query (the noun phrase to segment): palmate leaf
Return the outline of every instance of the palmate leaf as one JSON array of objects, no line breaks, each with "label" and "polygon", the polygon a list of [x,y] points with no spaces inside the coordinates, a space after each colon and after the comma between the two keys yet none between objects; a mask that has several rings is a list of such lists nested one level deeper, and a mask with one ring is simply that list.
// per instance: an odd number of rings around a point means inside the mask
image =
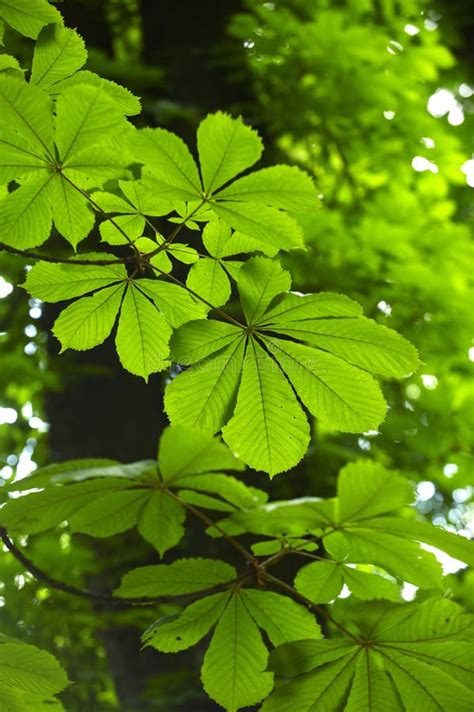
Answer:
[{"label": "palmate leaf", "polygon": [[[347,432],[361,432],[377,428],[385,416],[386,405],[377,383],[367,371],[383,372],[390,376],[399,376],[416,368],[418,362],[415,349],[399,335],[361,316],[360,306],[346,297],[334,294],[306,295],[286,294],[276,303],[277,297],[290,288],[290,276],[277,262],[263,257],[250,258],[240,269],[237,278],[241,304],[249,328],[218,322],[193,322],[176,331],[171,340],[171,356],[178,363],[192,367],[168,385],[165,396],[165,407],[172,423],[179,421],[214,432],[221,429],[226,442],[250,466],[273,475],[294,466],[303,456],[309,443],[309,426],[299,401],[328,427]],[[320,349],[305,336],[310,329],[312,334],[322,331],[333,334]],[[307,346],[289,340],[288,336],[305,339]],[[302,323],[305,329],[304,333],[294,331],[293,325]]]},{"label": "palmate leaf", "polygon": [[59,11],[46,0],[0,0],[0,17],[15,30],[28,37],[35,38],[43,27],[51,23],[56,23],[62,26],[63,20]]},{"label": "palmate leaf", "polygon": [[136,526],[143,538],[155,547],[161,556],[180,541],[184,533],[185,508],[178,499],[207,498],[204,505],[218,511],[231,511],[243,507],[250,509],[266,501],[267,496],[263,491],[247,485],[221,470],[241,470],[244,466],[223,444],[208,434],[178,426],[165,429],[160,441],[158,461],[146,460],[125,465],[109,460],[77,460],[42,468],[28,477],[12,483],[8,488],[9,493],[43,489],[9,500],[0,512],[0,523],[15,533],[37,533],[54,527],[67,519],[73,531],[85,533],[97,537],[109,537]]},{"label": "palmate leaf", "polygon": [[272,592],[252,589],[236,589],[232,592],[213,594],[189,605],[180,614],[161,619],[148,629],[143,636],[144,643],[163,652],[177,652],[193,646],[206,635],[212,626],[216,626],[208,649],[204,658],[201,674],[204,687],[209,696],[230,712],[261,701],[273,687],[273,676],[265,671],[268,653],[259,629],[264,630],[273,645],[298,639],[303,635],[310,639],[318,639],[321,634],[313,615],[300,605],[286,597]]},{"label": "palmate leaf", "polygon": [[[432,553],[420,547],[419,542],[433,545],[471,566],[474,562],[474,545],[464,538],[427,523],[413,520],[413,511],[406,508],[413,500],[412,488],[405,478],[371,461],[360,461],[349,464],[341,470],[338,480],[338,497],[334,500],[320,501],[310,498],[259,505],[248,511],[240,511],[219,522],[219,528],[234,536],[246,532],[277,537],[291,537],[318,534],[329,558],[309,565],[300,571],[295,582],[297,589],[313,602],[321,603],[333,600],[340,592],[344,581],[355,596],[365,599],[387,598],[394,601],[398,595],[397,589],[389,579],[374,572],[373,566],[383,569],[398,580],[398,584],[408,581],[422,588],[442,588],[442,570]],[[358,570],[355,565],[371,565],[371,569]],[[210,535],[219,536],[219,532],[209,530]],[[402,507],[402,516],[395,516]]]},{"label": "palmate leaf", "polygon": [[[41,84],[34,85],[3,74],[0,78],[0,144],[2,151],[0,162],[0,178],[3,183],[20,177],[27,180],[0,200],[0,227],[3,242],[22,248],[26,248],[42,244],[49,236],[53,220],[58,231],[75,247],[90,231],[94,223],[94,216],[82,191],[92,180],[97,188],[107,179],[125,175],[126,160],[106,147],[110,137],[127,127],[123,114],[101,88],[83,84],[63,91],[56,104],[56,116],[53,115],[51,98],[41,89]],[[50,56],[47,51],[41,62],[37,57],[37,79],[50,65]],[[69,32],[58,26],[57,29],[45,28],[54,33]]]},{"label": "palmate leaf", "polygon": [[[163,199],[184,201],[197,207],[187,214],[196,222],[219,218],[243,236],[244,251],[260,250],[271,255],[281,249],[286,250],[303,246],[301,226],[284,210],[311,211],[317,206],[316,194],[310,178],[298,168],[281,166],[263,170],[245,177],[224,188],[225,184],[259,159],[262,151],[262,145],[257,133],[241,121],[220,112],[205,117],[198,128],[197,139],[202,181],[194,158],[182,140],[164,129],[144,129],[129,137],[127,146],[136,160],[144,165],[144,175]],[[208,209],[200,216],[198,208],[203,205]]]},{"label": "palmate leaf", "polygon": [[[150,374],[166,367],[169,352],[168,343],[171,333],[171,326],[178,326],[190,319],[201,318],[205,312],[183,288],[147,279],[136,281],[129,281],[124,265],[75,265],[73,260],[67,265],[39,263],[28,272],[24,287],[37,298],[53,302],[74,298],[95,291],[91,296],[85,296],[64,309],[54,324],[53,332],[62,344],[62,351],[68,348],[83,350],[91,348],[103,342],[110,333],[119,314],[116,342],[117,351],[122,364],[127,370],[146,379]],[[84,256],[89,259],[104,259],[104,255],[89,254]]]},{"label": "palmate leaf", "polygon": [[361,642],[333,640],[315,641],[305,640],[280,646],[270,656],[270,669],[284,679],[261,708],[265,712],[282,712],[290,706],[304,712],[315,708],[329,711],[340,707],[345,712],[356,712],[363,709],[369,712],[410,712],[414,709],[426,709],[432,712],[451,712],[454,703],[457,709],[467,712],[471,709],[474,701],[472,686],[473,662],[469,642],[472,635],[472,619],[454,603],[444,599],[429,599],[423,603],[394,605],[386,604],[371,605],[370,612],[363,604],[359,609],[360,628],[358,636]]},{"label": "palmate leaf", "polygon": [[0,634],[0,707],[7,712],[22,712],[26,709],[36,710],[43,709],[42,703],[45,703],[44,709],[50,708],[46,704],[51,705],[51,709],[61,709],[57,700],[53,696],[63,690],[69,682],[66,674],[56,659],[49,653],[34,646],[13,638]]},{"label": "palmate leaf", "polygon": [[85,84],[94,87],[99,87],[117,107],[121,112],[127,116],[139,114],[141,110],[141,100],[126,88],[109,79],[104,78],[95,73],[88,70],[81,70],[74,73],[74,74],[49,87],[49,91],[53,96],[61,93],[66,89],[73,88],[80,84]]}]

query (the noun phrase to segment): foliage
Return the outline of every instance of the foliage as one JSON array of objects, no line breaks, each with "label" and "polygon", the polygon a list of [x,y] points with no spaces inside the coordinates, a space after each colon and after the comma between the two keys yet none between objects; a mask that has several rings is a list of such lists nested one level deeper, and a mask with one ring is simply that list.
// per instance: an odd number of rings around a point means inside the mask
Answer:
[{"label": "foliage", "polygon": [[[314,496],[310,493],[295,498],[287,475],[265,492],[264,480],[311,461],[315,442],[324,454],[341,433],[370,437],[383,423],[385,438],[399,428],[394,403],[414,412],[408,394],[420,364],[417,350],[398,330],[418,342],[427,303],[437,304],[441,277],[424,279],[423,255],[444,229],[468,255],[466,230],[455,224],[448,188],[460,180],[447,166],[446,178],[417,180],[397,158],[402,147],[432,133],[432,119],[418,113],[419,93],[401,96],[397,70],[429,82],[453,62],[448,50],[427,38],[395,66],[401,44],[384,35],[386,25],[399,29],[385,3],[386,22],[362,26],[372,3],[348,3],[347,11],[295,0],[282,7],[250,0],[248,13],[235,16],[230,33],[248,42],[245,62],[259,97],[256,112],[272,140],[277,165],[254,168],[264,151],[261,136],[242,119],[219,110],[206,114],[196,129],[196,157],[181,137],[166,128],[138,127],[141,102],[132,92],[90,70],[84,40],[46,0],[0,0],[0,15],[13,31],[36,40],[29,74],[8,54],[0,68],[0,247],[8,254],[29,260],[23,287],[35,303],[60,304],[51,332],[64,350],[85,351],[100,346],[113,334],[120,365],[143,380],[169,368],[163,401],[170,424],[161,434],[157,457],[124,464],[114,459],[83,458],[48,465],[1,487],[0,532],[5,547],[42,586],[35,599],[67,594],[109,611],[111,625],[141,625],[143,646],[170,655],[198,645],[202,651],[201,682],[207,697],[230,712],[261,703],[263,710],[391,710],[472,708],[471,616],[454,602],[438,557],[445,555],[472,566],[473,548],[464,537],[424,520],[414,508],[413,448],[401,454],[375,452],[372,459],[355,457],[350,447],[343,448],[335,496]],[[0,702],[6,710],[62,708],[55,696],[67,686],[67,677],[51,654],[4,635],[0,636]],[[126,535],[138,547],[115,548],[116,572],[80,553],[72,576],[67,563],[56,577],[24,552],[45,537],[107,552],[108,540]],[[413,287],[414,305],[404,306],[392,329],[374,318],[374,299],[381,285],[405,281]],[[373,136],[374,112],[389,106],[414,121],[392,133],[386,126]],[[462,325],[437,357],[435,347],[421,356],[436,359],[464,338],[464,308],[454,318]],[[447,246],[441,240],[426,258],[431,270],[443,264]],[[461,153],[449,140],[436,157],[441,167]],[[308,258],[318,273],[307,294],[292,290],[292,279],[306,289]],[[462,269],[453,274],[456,303],[468,290]],[[459,444],[455,439],[433,447],[441,459]],[[400,214],[409,210],[421,238],[413,242],[413,225],[401,224]],[[347,67],[356,67],[360,81],[331,85],[342,76],[347,81]],[[343,121],[347,101],[360,107],[356,117]],[[416,602],[403,601],[407,584],[419,589]],[[100,574],[102,592],[86,584],[92,572]],[[433,206],[427,195],[434,185],[441,199]],[[386,400],[377,379],[389,380]],[[288,85],[294,88],[291,111],[287,99]],[[432,413],[443,412],[444,403],[430,405]],[[456,372],[457,362],[446,365],[448,376]],[[177,241],[188,229],[190,243]],[[345,281],[333,277],[348,270]]]}]

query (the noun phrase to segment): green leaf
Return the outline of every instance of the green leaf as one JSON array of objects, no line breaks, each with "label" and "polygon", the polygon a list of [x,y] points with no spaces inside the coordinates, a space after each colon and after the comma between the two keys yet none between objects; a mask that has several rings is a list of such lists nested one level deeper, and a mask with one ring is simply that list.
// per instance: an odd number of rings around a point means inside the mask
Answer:
[{"label": "green leaf", "polygon": [[62,92],[57,101],[56,144],[59,150],[61,161],[65,162],[69,156],[96,145],[106,140],[109,133],[123,128],[125,124],[124,118],[114,103],[101,88],[85,85],[79,85],[67,89]]},{"label": "green leaf", "polygon": [[140,113],[141,109],[140,99],[132,93],[126,88],[109,79],[106,79],[88,70],[82,70],[56,84],[51,88],[51,92],[61,92],[72,87],[75,87],[80,84],[86,84],[93,87],[100,87],[122,113],[126,115],[134,115]]},{"label": "green leaf", "polygon": [[184,501],[198,508],[208,509],[216,511],[227,512],[235,512],[235,507],[229,503],[215,497],[210,496],[201,492],[197,492],[193,490],[185,489],[180,489],[178,493],[180,498]]},{"label": "green leaf", "polygon": [[251,203],[229,202],[212,200],[209,204],[215,215],[236,230],[254,240],[257,244],[262,243],[262,247],[255,248],[264,250],[268,248],[286,250],[303,247],[303,233],[297,222],[285,213],[273,208]]},{"label": "green leaf", "polygon": [[56,176],[51,184],[52,213],[54,224],[59,233],[74,247],[90,233],[95,223],[95,215],[86,198],[61,176]]},{"label": "green leaf", "polygon": [[144,506],[139,516],[138,523],[138,530],[145,540],[154,546],[162,557],[167,550],[177,545],[184,535],[184,529],[183,525],[186,513],[183,507],[161,490],[153,492]]},{"label": "green leaf", "polygon": [[200,123],[197,133],[197,141],[204,188],[207,195],[215,191],[226,182],[252,165],[260,158],[263,148],[261,140],[256,131],[245,125],[240,118],[234,119],[228,115],[221,112],[209,115]]},{"label": "green leaf", "polygon": [[358,433],[377,428],[384,418],[386,411],[386,404],[379,386],[369,374],[354,367],[337,357],[304,345],[276,339],[266,338],[265,344],[288,377],[300,399],[310,412],[328,427],[345,432]]},{"label": "green leaf", "polygon": [[[125,267],[121,264],[111,265],[94,265],[54,264],[46,262],[37,262],[27,273],[25,282],[21,285],[34,297],[46,302],[56,302],[73,298],[126,279],[127,275]],[[96,255],[81,255],[81,258],[92,259]],[[101,259],[107,259],[107,254],[102,254]]]},{"label": "green leaf", "polygon": [[168,364],[167,358],[169,353],[168,341],[171,335],[171,330],[167,322],[154,305],[132,284],[127,290],[122,304],[116,339],[117,352],[124,368],[136,375],[141,376],[147,381],[150,374],[164,369]]},{"label": "green leaf", "polygon": [[[20,491],[35,488],[43,488],[51,485],[72,483],[95,478],[122,478],[130,480],[140,480],[154,473],[156,478],[156,462],[151,459],[123,465],[113,460],[103,459],[86,459],[72,460],[39,468],[27,477],[13,482],[9,487],[9,491]],[[125,488],[129,483],[125,482]]]},{"label": "green leaf", "polygon": [[307,609],[285,596],[269,591],[262,591],[255,589],[245,589],[242,593],[242,599],[249,612],[259,627],[265,630],[272,644],[276,646],[285,642],[302,639],[321,638],[321,633],[313,615]]},{"label": "green leaf", "polygon": [[233,417],[222,430],[224,439],[231,449],[252,468],[266,471],[271,476],[279,472],[288,470],[299,462],[303,456],[309,443],[309,428],[307,420],[289,384],[273,361],[255,341],[251,340],[247,346],[241,384]]},{"label": "green leaf", "polygon": [[294,585],[297,590],[307,598],[315,603],[328,603],[337,597],[341,590],[343,585],[343,578],[341,570],[334,562],[324,561],[318,561],[307,565],[300,569],[295,579]]},{"label": "green leaf", "polygon": [[229,299],[231,295],[231,289],[228,277],[222,267],[217,260],[208,258],[202,258],[191,267],[186,280],[186,286],[205,299],[211,304],[216,307],[224,305]]},{"label": "green leaf", "polygon": [[148,491],[141,489],[130,489],[123,491],[108,493],[96,498],[71,516],[69,522],[72,531],[85,533],[95,537],[108,537],[125,531],[133,527],[136,523],[138,514],[149,497]]},{"label": "green leaf", "polygon": [[262,169],[235,181],[218,193],[219,199],[243,201],[262,204],[291,211],[312,211],[318,207],[318,200],[312,180],[307,174],[295,166],[277,165]]},{"label": "green leaf", "polygon": [[330,712],[341,709],[344,702],[347,697],[347,691],[354,672],[355,662],[355,656],[346,655],[340,659],[328,663],[320,669],[309,672],[290,682],[277,688],[273,694],[265,701],[261,708],[261,712],[286,712],[289,708],[296,709],[300,712],[309,712],[316,709],[322,712]]},{"label": "green leaf", "polygon": [[308,711],[312,709],[379,712],[387,710],[397,712],[425,709],[435,712],[452,712],[454,699],[458,710],[469,712],[473,705],[472,684],[473,664],[469,641],[472,630],[472,622],[455,603],[441,599],[429,599],[420,605],[406,604],[362,605],[355,609],[360,621],[358,640],[345,641],[339,640],[304,641],[288,643],[278,648],[271,654],[269,667],[280,675],[292,677],[290,683],[279,685],[261,709],[267,712],[282,712],[290,707]]},{"label": "green leaf", "polygon": [[177,481],[181,478],[203,473],[228,469],[235,470],[243,470],[244,466],[219,440],[203,432],[185,427],[181,425],[168,427],[164,430],[160,440],[158,458],[158,462],[161,473],[166,483]]},{"label": "green leaf", "polygon": [[386,469],[381,464],[365,460],[347,464],[340,472],[338,479],[339,522],[363,520],[382,513],[398,509],[413,502],[413,490],[411,485],[404,477]]},{"label": "green leaf", "polygon": [[128,146],[137,161],[145,164],[152,171],[153,181],[162,197],[168,199],[174,199],[195,200],[201,198],[201,191],[198,170],[193,158],[184,142],[176,135],[164,129],[151,129],[147,128],[134,133],[129,140]]},{"label": "green leaf", "polygon": [[27,84],[23,81],[3,74],[0,78],[0,124],[4,122],[10,129],[21,133],[43,156],[45,152],[51,154],[53,142],[53,120],[49,97],[38,88]]},{"label": "green leaf", "polygon": [[354,595],[362,600],[385,599],[397,602],[400,600],[400,592],[398,587],[391,581],[381,576],[346,566],[341,566],[345,583]]},{"label": "green leaf", "polygon": [[35,703],[56,701],[52,696],[62,691],[69,683],[67,676],[57,660],[49,653],[34,646],[4,635],[0,635],[0,707],[7,712],[20,712],[27,709],[36,710]]},{"label": "green leaf", "polygon": [[263,491],[253,487],[249,487],[239,480],[231,476],[220,473],[207,474],[179,475],[178,482],[179,486],[187,487],[196,490],[200,490],[213,493],[218,495],[236,507],[244,509],[250,509],[266,502],[268,495]]},{"label": "green leaf", "polygon": [[36,145],[31,143],[24,135],[13,130],[5,124],[0,123],[0,183],[3,185],[26,174],[37,173],[37,177],[41,177],[41,173],[49,169],[43,155]]},{"label": "green leaf", "polygon": [[183,288],[178,285],[166,283],[160,280],[141,279],[135,284],[145,295],[151,299],[160,310],[170,325],[174,328],[176,328],[187,322],[202,319],[205,315],[206,309]]},{"label": "green leaf", "polygon": [[261,322],[262,325],[266,324],[298,321],[308,319],[318,319],[324,317],[349,317],[362,315],[362,308],[358,303],[343,295],[327,292],[316,294],[301,294],[291,293],[283,295],[276,305],[266,312]]},{"label": "green leaf", "polygon": [[255,508],[250,511],[237,512],[229,518],[218,522],[221,528],[230,533],[240,534],[244,532],[274,536],[287,535],[301,536],[309,533],[318,528],[330,525],[334,515],[334,502],[330,500],[322,500],[312,497],[306,497],[298,499],[272,502]]},{"label": "green leaf", "polygon": [[51,24],[44,28],[39,35],[35,47],[33,58],[30,82],[34,85],[39,85],[43,88],[47,88],[75,72],[83,66],[87,59],[87,53],[82,37],[75,30],[63,27],[58,24]]},{"label": "green leaf", "polygon": [[61,352],[69,348],[77,350],[87,350],[103,342],[110,333],[115,322],[125,287],[124,283],[118,285],[107,287],[89,297],[84,297],[70,305],[63,311],[55,322],[52,331],[61,343]]},{"label": "green leaf", "polygon": [[180,559],[168,565],[163,564],[152,566],[146,566],[135,569],[125,574],[119,587],[116,592],[119,596],[128,597],[144,596],[151,597],[169,595],[181,595],[205,590],[232,581],[236,575],[235,569],[227,563],[215,559],[196,558],[192,559]]},{"label": "green leaf", "polygon": [[119,479],[110,478],[108,479],[92,480],[68,486],[56,486],[39,493],[33,493],[14,499],[9,500],[0,511],[0,520],[2,525],[13,531],[17,531],[23,534],[34,534],[54,527],[66,520],[82,507],[104,494],[127,488],[127,482]]},{"label": "green leaf", "polygon": [[249,325],[257,323],[275,297],[291,287],[291,278],[290,273],[282,268],[279,262],[262,257],[254,257],[246,262],[239,271],[238,284],[241,304]]},{"label": "green leaf", "polygon": [[374,534],[369,525],[365,528],[359,527],[338,532],[325,537],[324,544],[328,546],[330,551],[333,540],[337,537],[339,546],[345,545],[346,558],[353,563],[369,563],[383,568],[393,575],[401,579],[423,588],[442,588],[442,571],[440,565],[432,554],[420,548],[418,544],[405,540],[400,537],[378,531]]},{"label": "green leaf", "polygon": [[46,0],[0,0],[0,15],[5,21],[9,25],[20,33],[28,37],[36,38],[43,26],[52,23],[57,23],[61,25],[63,21],[60,12]]},{"label": "green leaf", "polygon": [[[237,332],[237,340],[234,335],[228,339],[232,343],[181,374],[167,386],[164,400],[165,410],[172,424],[182,423],[190,427],[199,428],[213,434],[217,432],[230,418],[241,378],[241,372],[244,361],[244,352],[245,342],[244,337]],[[204,322],[210,324],[220,322]],[[208,343],[208,349],[213,347]],[[193,322],[198,325],[202,322]]]},{"label": "green leaf", "polygon": [[412,539],[425,543],[438,548],[445,552],[450,556],[466,563],[470,566],[474,566],[474,546],[473,542],[456,533],[452,533],[430,523],[399,517],[379,517],[370,520],[370,527],[375,530],[380,529],[386,532],[393,533],[405,538]]},{"label": "green leaf", "polygon": [[133,242],[143,234],[145,226],[145,219],[139,215],[132,214],[128,215],[121,215],[105,220],[100,223],[99,230],[101,235],[102,241],[112,245],[125,245]]},{"label": "green leaf", "polygon": [[[226,257],[248,252],[261,251],[270,256],[276,255],[278,251],[277,247],[272,248],[270,245],[263,245],[256,240],[237,232],[232,233],[231,228],[224,222],[218,218],[214,218],[208,222],[204,228],[202,236],[204,246],[210,255],[218,259],[221,259]],[[236,264],[233,261],[231,265]]]},{"label": "green leaf", "polygon": [[242,331],[231,324],[214,320],[203,320],[184,325],[174,333],[170,344],[172,357],[178,363],[184,365],[194,364],[206,357],[218,352],[228,346],[235,345],[236,340],[242,340]]},{"label": "green leaf", "polygon": [[120,154],[108,147],[103,145],[99,145],[91,148],[87,148],[77,153],[71,154],[63,164],[62,173],[76,185],[84,189],[100,186],[107,180],[121,178],[127,174],[126,166],[127,162],[126,157]]},{"label": "green leaf", "polygon": [[0,201],[0,231],[3,242],[21,249],[25,249],[42,244],[50,235],[52,224],[52,215],[50,202],[52,182],[54,177],[52,173],[47,173],[41,178],[36,178],[23,184]]},{"label": "green leaf", "polygon": [[273,686],[273,675],[265,671],[268,654],[257,626],[248,612],[242,597],[235,593],[231,598],[215,629],[211,643],[204,658],[201,675],[204,688],[209,696],[229,712],[234,712],[240,708],[255,704],[265,698]]},{"label": "green leaf", "polygon": [[143,639],[146,646],[151,646],[162,652],[171,653],[184,650],[194,645],[206,635],[222,613],[229,599],[229,593],[218,593],[206,597],[191,604],[187,607],[177,616],[171,616],[159,620],[145,632]]},{"label": "green leaf", "polygon": [[353,364],[375,373],[400,378],[416,370],[419,363],[416,350],[410,343],[394,331],[365,318],[344,318],[295,321],[283,327],[276,325],[274,330],[284,335],[291,336],[314,346],[323,348],[343,358]]}]

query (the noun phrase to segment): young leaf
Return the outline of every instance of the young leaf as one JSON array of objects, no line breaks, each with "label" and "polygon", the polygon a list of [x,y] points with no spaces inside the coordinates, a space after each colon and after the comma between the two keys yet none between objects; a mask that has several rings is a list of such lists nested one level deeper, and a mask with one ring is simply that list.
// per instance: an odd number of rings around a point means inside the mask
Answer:
[{"label": "young leaf", "polygon": [[268,654],[257,626],[248,612],[241,595],[235,594],[231,598],[215,629],[211,643],[204,658],[201,675],[204,688],[209,696],[229,712],[235,712],[242,707],[256,704],[266,697],[273,685],[273,675],[265,671]]},{"label": "young leaf", "polygon": [[9,25],[20,33],[31,38],[36,38],[42,27],[51,23],[56,23],[62,26],[63,20],[59,11],[46,0],[0,0],[0,15],[5,21]]},{"label": "young leaf", "polygon": [[168,365],[167,357],[169,352],[168,343],[171,333],[170,327],[158,310],[135,286],[131,285],[127,289],[122,305],[116,338],[117,353],[123,366],[130,372],[143,377],[147,381],[150,374],[162,370]]},{"label": "young leaf", "polygon": [[177,330],[173,335],[171,343],[172,356],[175,361],[184,365],[194,364],[208,356],[218,352],[228,346],[233,345],[242,338],[241,331],[232,324],[211,320],[204,320],[188,324]]},{"label": "young leaf", "polygon": [[253,339],[247,346],[241,384],[233,417],[222,430],[225,443],[254,469],[267,471],[270,476],[293,467],[303,456],[309,444],[309,428],[307,420],[290,386],[270,357]]},{"label": "young leaf", "polygon": [[205,636],[221,615],[229,599],[229,593],[218,593],[203,598],[189,605],[179,615],[161,619],[148,629],[143,636],[143,640],[146,646],[151,646],[162,652],[172,653],[184,650],[194,645]]},{"label": "young leaf", "polygon": [[182,506],[163,491],[159,490],[152,493],[139,515],[138,520],[138,530],[142,537],[155,547],[162,558],[167,550],[175,546],[184,536],[184,529],[183,525],[186,513]]},{"label": "young leaf", "polygon": [[205,590],[232,581],[236,575],[235,569],[225,562],[213,559],[196,558],[194,559],[181,559],[168,565],[143,566],[129,572],[123,577],[120,587],[116,590],[117,595],[128,597],[145,596],[150,597],[166,595],[178,595],[192,593]]},{"label": "young leaf", "polygon": [[38,148],[23,135],[11,129],[8,125],[0,123],[0,184],[4,185],[27,174],[37,174],[36,177],[40,178],[43,173],[48,170],[48,165]]},{"label": "young leaf", "polygon": [[213,472],[209,474],[196,474],[184,476],[179,476],[177,483],[181,486],[196,490],[217,494],[237,508],[250,509],[266,502],[268,495],[263,491],[253,487],[249,487],[239,480],[231,476],[220,473]]},{"label": "young leaf", "polygon": [[204,188],[208,195],[214,192],[226,182],[252,165],[260,158],[263,148],[261,140],[256,132],[244,124],[241,119],[234,119],[220,111],[208,116],[200,123],[197,134],[197,141]]},{"label": "young leaf", "polygon": [[102,343],[109,334],[115,322],[125,287],[123,283],[103,289],[89,297],[84,297],[70,305],[60,314],[53,327],[53,333],[61,343],[61,352],[69,348],[80,350],[86,350]]},{"label": "young leaf", "polygon": [[52,85],[71,75],[83,66],[87,59],[87,53],[82,37],[73,30],[57,24],[51,24],[44,28],[41,32],[36,43],[33,58],[30,82],[34,85],[40,85],[43,89],[47,89]]}]

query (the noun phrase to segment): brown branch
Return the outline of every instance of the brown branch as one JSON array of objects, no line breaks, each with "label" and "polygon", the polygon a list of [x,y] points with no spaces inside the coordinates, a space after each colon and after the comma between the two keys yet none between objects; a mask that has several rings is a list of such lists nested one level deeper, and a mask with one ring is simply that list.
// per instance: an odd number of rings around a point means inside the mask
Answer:
[{"label": "brown branch", "polygon": [[25,568],[37,580],[43,583],[48,587],[70,595],[98,603],[116,610],[125,609],[132,607],[173,602],[182,599],[191,599],[200,598],[224,590],[233,584],[242,582],[248,576],[240,576],[233,580],[224,584],[220,584],[211,588],[191,594],[181,594],[153,597],[137,597],[123,598],[109,594],[94,593],[57,580],[34,564],[14,543],[9,536],[7,531],[4,527],[0,527],[0,538],[7,549]]},{"label": "brown branch", "polygon": [[208,527],[213,528],[221,534],[221,536],[249,562],[254,566],[257,562],[256,558],[239,542],[235,538],[228,534],[217,524],[205,514],[170,490],[165,487],[164,492],[173,499],[181,504],[185,508],[202,521]]},{"label": "brown branch", "polygon": [[18,249],[0,242],[0,251],[4,251],[28,259],[33,259],[45,262],[60,264],[93,265],[98,266],[125,263],[136,260],[135,256],[131,256],[123,258],[117,258],[109,260],[94,260],[70,258],[62,258],[50,256]]}]

